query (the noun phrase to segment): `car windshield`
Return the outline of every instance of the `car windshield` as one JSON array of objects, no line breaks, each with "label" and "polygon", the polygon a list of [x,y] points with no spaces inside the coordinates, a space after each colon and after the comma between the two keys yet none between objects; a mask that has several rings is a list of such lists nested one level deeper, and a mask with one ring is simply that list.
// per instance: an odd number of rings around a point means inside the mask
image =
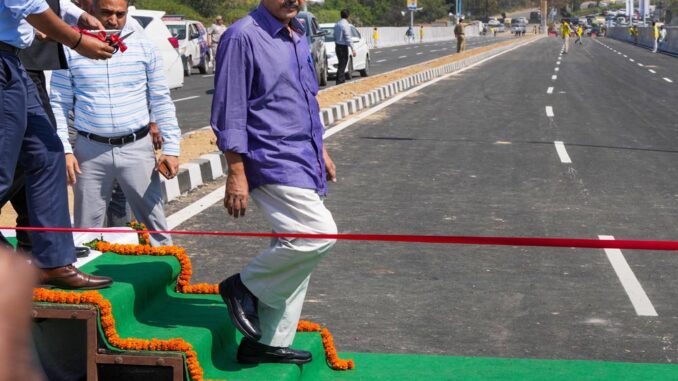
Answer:
[{"label": "car windshield", "polygon": [[167,26],[172,36],[173,37],[178,39],[179,40],[185,39],[186,37],[186,26],[184,25],[169,25]]},{"label": "car windshield", "polygon": [[334,35],[334,29],[330,27],[321,27],[321,31],[325,32],[325,42],[335,42]]}]

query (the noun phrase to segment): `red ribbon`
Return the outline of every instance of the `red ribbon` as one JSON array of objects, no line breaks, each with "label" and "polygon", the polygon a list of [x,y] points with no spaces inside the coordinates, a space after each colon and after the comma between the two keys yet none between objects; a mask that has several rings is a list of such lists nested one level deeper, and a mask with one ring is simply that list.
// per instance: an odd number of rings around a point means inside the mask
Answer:
[{"label": "red ribbon", "polygon": [[563,247],[578,248],[591,248],[600,249],[609,248],[622,249],[674,251],[678,250],[678,241],[638,240],[606,240],[571,238],[514,237],[470,236],[399,235],[375,234],[322,234],[235,232],[206,231],[168,230],[153,230],[139,231],[124,229],[67,228],[23,227],[0,227],[0,229],[45,232],[76,232],[99,233],[120,233],[135,234],[139,232],[146,232],[150,234],[160,233],[182,235],[217,236],[261,238],[293,238],[316,239],[330,239],[354,241],[369,241],[390,242],[479,245],[512,246]]}]

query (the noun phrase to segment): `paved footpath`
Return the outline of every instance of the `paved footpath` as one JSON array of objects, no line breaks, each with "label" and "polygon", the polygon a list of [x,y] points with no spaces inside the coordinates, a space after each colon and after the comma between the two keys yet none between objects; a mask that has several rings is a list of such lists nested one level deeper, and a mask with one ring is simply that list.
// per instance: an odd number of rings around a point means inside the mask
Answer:
[{"label": "paved footpath", "polygon": [[[544,38],[428,87],[330,137],[326,143],[338,166],[339,182],[331,185],[327,204],[343,233],[419,234],[654,239],[676,240],[678,220],[678,136],[676,132],[678,88],[678,59],[655,55],[605,39],[584,41],[584,46],[572,46],[569,54],[560,56],[560,39]],[[343,351],[560,359],[588,359],[669,364],[678,360],[678,260],[677,253],[557,248],[490,247],[340,242],[314,273],[302,318],[323,322],[332,329],[338,348]],[[176,236],[175,241],[192,253],[195,281],[216,282],[238,270],[266,244],[265,240]],[[255,206],[243,220],[232,221],[219,202],[177,227],[189,230],[265,231],[269,229]],[[168,215],[224,184],[210,184],[195,194],[171,206]],[[653,69],[628,61],[633,56]],[[625,51],[619,55],[604,45]]]}]

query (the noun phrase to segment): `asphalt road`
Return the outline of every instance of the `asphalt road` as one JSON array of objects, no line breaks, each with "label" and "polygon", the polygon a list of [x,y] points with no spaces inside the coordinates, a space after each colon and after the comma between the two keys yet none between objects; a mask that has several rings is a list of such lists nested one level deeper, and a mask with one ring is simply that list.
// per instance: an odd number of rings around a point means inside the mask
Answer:
[{"label": "asphalt road", "polygon": [[[678,159],[678,60],[606,39],[586,40],[559,60],[560,40],[545,38],[427,87],[329,138],[326,143],[338,167],[339,181],[331,186],[327,203],[342,233],[415,234],[594,238],[607,234],[617,238],[675,240],[678,221],[678,170],[673,161]],[[621,254],[638,283],[634,285],[628,273],[620,278],[612,266],[624,266],[617,253],[589,249],[497,247],[339,242],[313,275],[302,317],[329,325],[340,350],[347,351],[570,359],[587,359],[666,363],[678,361],[678,258],[675,253],[622,250]],[[193,259],[194,282],[217,282],[238,270],[268,244],[266,240],[177,236],[174,243],[185,246]],[[242,220],[230,220],[219,202],[178,227],[187,230],[270,231],[256,207]],[[168,206],[168,215],[222,185],[220,181]]]},{"label": "asphalt road", "polygon": [[[179,124],[183,133],[195,130],[209,125],[212,96],[214,89],[214,75],[199,75],[197,70],[193,70],[193,75],[185,78],[184,86],[179,89],[172,90],[171,95],[176,107]],[[448,42],[417,43],[400,46],[371,50],[372,58],[370,73],[374,75],[390,71],[452,54],[456,51],[456,41],[446,41]],[[513,38],[507,33],[503,33],[495,37],[479,37],[469,38],[466,46],[469,50],[477,47]],[[330,79],[328,87],[334,86],[335,82]],[[359,74],[355,71],[354,78],[360,78]]]}]

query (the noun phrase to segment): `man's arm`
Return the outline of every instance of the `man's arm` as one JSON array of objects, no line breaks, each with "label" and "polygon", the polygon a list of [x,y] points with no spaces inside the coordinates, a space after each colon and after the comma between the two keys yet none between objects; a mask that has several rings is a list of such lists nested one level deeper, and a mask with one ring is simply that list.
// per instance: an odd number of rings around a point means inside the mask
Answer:
[{"label": "man's arm", "polygon": [[70,25],[76,25],[84,29],[99,30],[103,30],[104,28],[101,22],[95,17],[86,12],[69,0],[60,0],[60,4],[61,18]]},{"label": "man's arm", "polygon": [[180,154],[180,135],[181,133],[176,116],[176,112],[174,104],[171,99],[169,89],[166,83],[164,72],[164,66],[155,46],[149,43],[147,46],[148,52],[148,59],[146,67],[148,82],[147,86],[150,109],[159,129],[163,139],[162,155],[158,158],[158,163],[164,162],[168,165],[172,178],[177,174],[179,165],[178,158]]},{"label": "man's arm", "polygon": [[221,151],[225,153],[228,164],[228,171],[224,204],[229,214],[236,218],[244,216],[248,203],[248,182],[245,171],[242,155],[248,152],[247,120],[248,106],[248,96],[252,81],[253,65],[253,58],[245,41],[224,35],[225,40],[220,42],[223,46],[219,51],[218,63],[215,75],[215,92],[212,104],[211,126],[217,138],[217,144]]},{"label": "man's arm", "polygon": [[350,28],[350,24],[348,22],[344,22],[346,23],[343,23],[342,28],[343,39],[347,42],[350,47],[352,52],[354,57],[356,54],[355,50],[353,45],[351,32]]},{"label": "man's arm", "polygon": [[[73,83],[70,69],[53,71],[50,89],[50,104],[53,110],[56,122],[57,134],[62,142],[66,159],[66,166],[68,182],[72,185],[76,183],[76,178],[80,171],[78,162],[73,153],[72,147],[69,141],[68,124],[68,118],[69,112],[74,112],[74,98]],[[70,55],[67,50],[66,55],[69,61]]]},{"label": "man's arm", "polygon": [[26,19],[32,26],[54,40],[74,49],[80,54],[86,57],[96,59],[107,59],[112,57],[113,48],[106,43],[94,38],[85,36],[71,28],[58,17],[50,8],[45,11],[28,15]]}]

